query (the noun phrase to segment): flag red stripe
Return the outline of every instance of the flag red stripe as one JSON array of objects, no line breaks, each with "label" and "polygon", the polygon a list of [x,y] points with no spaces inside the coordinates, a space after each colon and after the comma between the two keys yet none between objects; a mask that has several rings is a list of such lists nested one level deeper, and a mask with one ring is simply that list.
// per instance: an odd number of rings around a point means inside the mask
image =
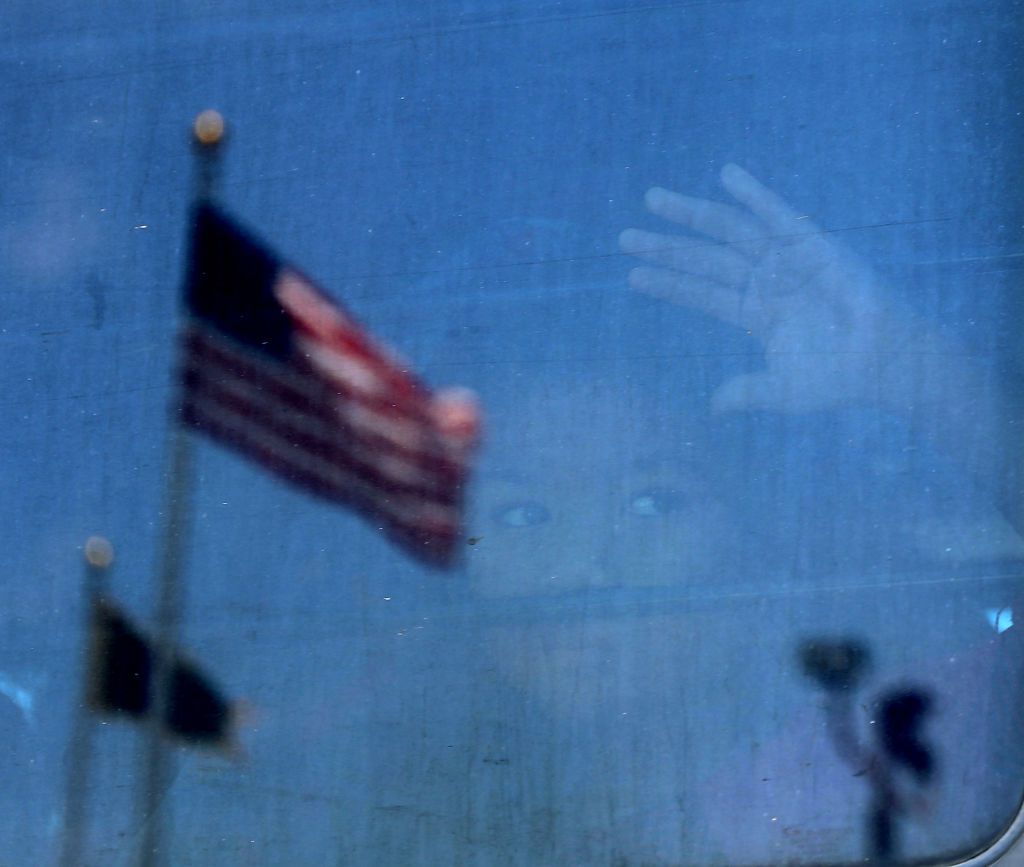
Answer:
[{"label": "flag red stripe", "polygon": [[[321,387],[328,386],[334,395],[360,404],[386,418],[400,420],[419,429],[429,429],[432,422],[429,412],[429,402],[418,395],[407,401],[392,395],[375,396],[354,388],[350,382],[338,377],[325,375],[302,356],[301,345],[296,356],[281,362],[261,357],[259,353],[233,341],[217,331],[207,328],[198,320],[194,320],[184,332],[185,351],[227,352],[231,358],[244,359],[247,363],[289,372],[288,380],[296,390],[306,393],[313,402],[322,399]],[[315,390],[308,387],[310,380],[316,383]],[[330,351],[321,346],[324,352]]]},{"label": "flag red stripe", "polygon": [[[427,393],[416,381],[404,371],[395,369],[388,360],[375,352],[373,347],[359,338],[355,332],[338,331],[326,337],[308,328],[302,322],[297,322],[296,326],[310,342],[318,344],[326,351],[344,360],[348,360],[361,366],[379,380],[378,393],[388,395],[391,401],[396,398],[403,403],[413,402],[417,403],[424,402],[427,398]],[[347,385],[346,378],[339,378],[339,384]],[[372,399],[372,394],[362,392],[363,396]]]},{"label": "flag red stripe", "polygon": [[425,435],[422,422],[382,416],[358,398],[348,399],[335,393],[332,386],[324,384],[315,373],[299,372],[294,366],[264,361],[245,349],[236,349],[232,342],[194,325],[186,334],[186,349],[188,357],[195,360],[194,366],[204,368],[208,366],[224,373],[234,374],[238,379],[254,383],[254,387],[270,393],[283,405],[318,418],[332,429],[342,426],[343,432],[367,448],[395,455],[410,461],[421,462],[428,458],[436,464],[439,471],[458,475],[462,470],[461,464],[450,456],[436,436]]},{"label": "flag red stripe", "polygon": [[[293,485],[331,502],[349,505],[374,523],[397,543],[407,547],[413,547],[418,556],[441,565],[449,565],[453,558],[459,536],[458,529],[450,525],[429,525],[420,519],[404,520],[394,516],[355,494],[352,489],[339,489],[318,473],[294,466],[282,460],[272,448],[246,443],[245,454],[272,473]],[[200,422],[195,405],[187,400],[182,408],[187,422],[199,425],[208,436],[232,446],[238,446],[239,438],[236,426],[205,418]]]},{"label": "flag red stripe", "polygon": [[270,395],[228,371],[212,376],[207,369],[190,366],[184,377],[189,394],[215,405],[221,405],[237,416],[247,418],[252,425],[265,429],[274,437],[288,444],[290,450],[304,452],[312,458],[334,466],[380,488],[387,493],[418,496],[452,504],[455,500],[453,479],[450,473],[440,472],[428,459],[413,463],[363,449],[338,429],[332,439],[323,434],[332,430],[321,416],[308,412],[302,413],[278,402]]},{"label": "flag red stripe", "polygon": [[422,529],[431,533],[457,534],[457,513],[433,499],[407,494],[388,494],[378,485],[305,451],[292,448],[290,443],[265,426],[255,427],[251,417],[236,412],[219,401],[205,399],[197,392],[190,392],[184,403],[183,410],[186,420],[219,439],[244,450],[246,454],[292,483],[300,484],[329,499],[345,502],[360,508],[376,517],[395,524]]},{"label": "flag red stripe", "polygon": [[291,268],[283,268],[279,274],[274,287],[275,295],[291,316],[295,327],[306,335],[306,339],[318,344],[340,358],[356,363],[380,381],[379,391],[403,402],[429,400],[429,392],[414,375],[404,368],[400,360],[373,339],[342,307],[331,300],[313,283]]},{"label": "flag red stripe", "polygon": [[186,385],[190,387],[203,387],[240,404],[251,404],[269,418],[285,427],[284,432],[298,441],[303,441],[310,450],[329,456],[336,451],[350,452],[357,463],[380,464],[396,482],[415,484],[420,481],[450,484],[457,483],[461,477],[461,469],[448,461],[439,461],[428,452],[393,449],[388,442],[382,446],[379,438],[363,435],[340,414],[333,413],[330,407],[296,405],[285,397],[278,396],[265,380],[239,375],[230,368],[190,363],[185,373]]}]

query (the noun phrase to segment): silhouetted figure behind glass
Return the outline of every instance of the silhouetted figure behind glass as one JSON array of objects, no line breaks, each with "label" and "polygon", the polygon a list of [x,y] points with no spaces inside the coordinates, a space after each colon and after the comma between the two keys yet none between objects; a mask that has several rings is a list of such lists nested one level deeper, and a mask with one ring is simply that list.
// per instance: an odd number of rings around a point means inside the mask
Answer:
[{"label": "silhouetted figure behind glass", "polygon": [[920,729],[933,703],[928,695],[915,689],[892,692],[878,701],[880,711],[876,729],[880,760],[875,757],[869,775],[874,791],[871,815],[870,839],[873,859],[882,862],[891,861],[897,854],[894,824],[896,815],[913,812],[921,806],[920,800],[901,793],[895,777],[898,769],[906,769],[920,787],[928,786],[932,779],[935,764],[932,753],[920,740]]},{"label": "silhouetted figure behind glass", "polygon": [[829,734],[841,758],[854,769],[855,776],[864,776],[873,790],[867,820],[868,857],[872,863],[889,864],[898,863],[897,817],[921,813],[927,806],[923,790],[933,782],[935,768],[934,752],[921,740],[921,729],[932,707],[932,701],[928,693],[916,687],[904,687],[885,693],[874,702],[875,718],[871,721],[876,743],[861,744],[855,728],[853,697],[870,661],[868,650],[856,641],[811,640],[802,645],[799,653],[802,669],[826,691],[826,711]]}]

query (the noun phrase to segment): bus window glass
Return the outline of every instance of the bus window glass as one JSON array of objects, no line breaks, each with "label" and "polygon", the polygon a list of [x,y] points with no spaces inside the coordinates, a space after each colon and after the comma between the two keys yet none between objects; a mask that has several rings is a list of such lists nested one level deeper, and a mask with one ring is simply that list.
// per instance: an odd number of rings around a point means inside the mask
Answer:
[{"label": "bus window glass", "polygon": [[[1019,18],[1015,2],[633,2],[629,0],[481,0],[136,4],[12,0],[4,12],[0,220],[5,553],[0,664],[1,847],[16,864],[50,864],[78,831],[78,863],[132,863],[157,826],[167,864],[735,865],[954,862],[989,847],[1017,815],[1024,784],[1024,511],[1021,507],[1020,194]],[[245,454],[196,433],[183,541],[181,647],[243,713],[238,721],[244,760],[174,744],[154,815],[144,815],[145,723],[77,713],[86,655],[82,544],[96,534],[114,544],[108,592],[143,631],[155,629],[194,176],[191,118],[212,106],[228,120],[214,193],[224,212],[318,284],[429,385],[472,388],[483,414],[482,439],[465,488],[466,524],[453,568],[431,569],[355,511],[316,498]],[[88,784],[72,774],[77,732],[89,731]],[[281,448],[301,453],[310,431],[290,429]]]}]

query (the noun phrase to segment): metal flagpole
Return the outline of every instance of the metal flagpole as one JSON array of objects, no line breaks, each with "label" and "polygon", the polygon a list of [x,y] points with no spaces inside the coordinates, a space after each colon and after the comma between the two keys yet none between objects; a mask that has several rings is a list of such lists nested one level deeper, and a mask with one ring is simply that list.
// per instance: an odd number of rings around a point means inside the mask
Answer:
[{"label": "metal flagpole", "polygon": [[86,565],[83,591],[85,639],[79,698],[75,711],[72,736],[70,740],[64,818],[64,834],[59,863],[60,867],[77,867],[81,864],[87,828],[87,809],[92,760],[93,735],[89,704],[91,648],[94,611],[98,602],[106,594],[107,572],[113,561],[113,549],[108,540],[101,537],[90,537],[86,542],[84,550]]},{"label": "metal flagpole", "polygon": [[[183,575],[191,515],[190,505],[193,485],[194,446],[190,433],[178,422],[181,400],[176,400],[173,410],[164,516],[164,533],[155,622],[156,631],[152,657],[150,702],[142,779],[144,787],[141,809],[142,837],[139,861],[140,867],[156,867],[166,861],[166,810],[160,805],[168,787],[173,757],[166,746],[164,725],[170,709],[171,671],[180,628],[184,591]],[[224,121],[216,111],[208,110],[198,115],[193,126],[193,144],[196,157],[195,170],[196,200],[204,200],[212,196],[218,165],[219,149],[224,137]],[[176,395],[181,384],[175,383]]]}]

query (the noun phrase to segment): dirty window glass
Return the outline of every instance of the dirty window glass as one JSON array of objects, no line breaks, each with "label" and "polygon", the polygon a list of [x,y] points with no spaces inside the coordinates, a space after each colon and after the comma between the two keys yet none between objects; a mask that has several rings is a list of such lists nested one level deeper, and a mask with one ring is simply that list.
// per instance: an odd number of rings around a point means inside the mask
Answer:
[{"label": "dirty window glass", "polygon": [[[1014,819],[1024,784],[1021,456],[1019,25],[1015,2],[505,2],[29,3],[7,3],[0,46],[0,230],[5,549],[0,666],[1,846],[9,863],[674,865],[837,864],[861,860],[952,861],[986,848]],[[188,128],[198,111],[213,107],[228,120],[214,195],[224,212],[339,301],[429,385],[472,388],[483,416],[481,445],[464,490],[467,521],[454,568],[431,569],[355,511],[327,503],[207,436],[189,434],[195,463],[179,536],[183,558],[176,642],[230,704],[236,754],[170,739],[157,798],[146,801],[146,719],[82,711],[88,645],[84,540],[102,535],[114,548],[106,589],[143,635],[157,623],[194,168]]]}]

